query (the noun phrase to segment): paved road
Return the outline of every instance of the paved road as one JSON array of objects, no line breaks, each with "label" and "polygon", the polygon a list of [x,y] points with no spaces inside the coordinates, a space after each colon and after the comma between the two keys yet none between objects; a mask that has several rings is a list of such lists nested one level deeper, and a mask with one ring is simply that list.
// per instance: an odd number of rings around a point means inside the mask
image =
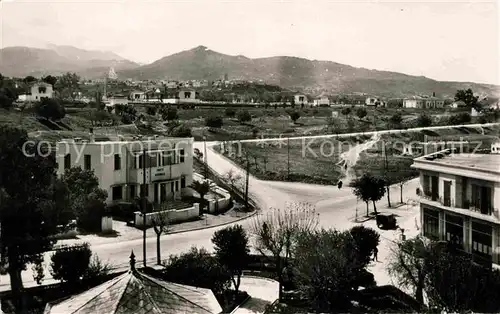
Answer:
[{"label": "paved road", "polygon": [[[249,192],[254,198],[264,213],[271,208],[282,208],[286,202],[293,202],[297,201],[308,202],[316,206],[316,210],[319,214],[320,227],[344,229],[354,225],[351,219],[355,215],[358,208],[361,216],[365,211],[365,205],[357,202],[350,189],[346,187],[339,190],[337,187],[283,182],[262,181],[250,176],[249,185]],[[214,232],[222,227],[184,233],[162,236],[162,252],[164,259],[170,254],[176,254],[184,252],[193,246],[202,247],[212,250],[213,246],[210,240]],[[92,245],[92,250],[103,260],[117,267],[127,267],[129,254],[133,250],[137,256],[138,262],[142,262],[142,239],[106,244]],[[219,174],[227,173],[231,169],[237,173],[244,175],[243,171],[230,161],[213,151],[210,147],[216,143],[207,141],[207,156],[208,164]],[[156,238],[148,238],[146,247],[148,263],[154,263],[156,254]],[[424,129],[434,130],[447,127],[430,127],[405,130],[397,130],[379,131],[380,134],[418,131]],[[415,189],[418,183],[414,181],[405,187],[405,200],[410,197],[415,197]],[[22,275],[25,286],[32,286],[37,284],[32,279],[31,271],[25,271]],[[10,289],[8,276],[0,276],[0,291]],[[249,230],[253,221],[253,219],[238,222]],[[344,134],[340,136],[354,136],[364,134],[376,134],[374,132]],[[392,194],[394,201],[399,199],[399,192],[395,188]],[[328,138],[336,135],[310,136],[304,138]],[[196,142],[194,146],[202,151],[203,143]],[[48,266],[50,253],[44,257]],[[499,123],[474,126],[485,126],[498,125]],[[46,270],[46,276],[50,277],[50,273]],[[246,140],[250,142],[260,140]],[[52,281],[48,278],[47,283]]]}]

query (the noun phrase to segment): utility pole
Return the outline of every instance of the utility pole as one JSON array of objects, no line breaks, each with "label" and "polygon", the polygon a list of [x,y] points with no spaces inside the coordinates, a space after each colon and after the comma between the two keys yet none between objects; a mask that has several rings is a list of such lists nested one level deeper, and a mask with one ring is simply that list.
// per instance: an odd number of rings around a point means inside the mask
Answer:
[{"label": "utility pole", "polygon": [[288,135],[287,140],[287,176],[289,180],[290,178],[290,139]]},{"label": "utility pole", "polygon": [[384,150],[383,148],[384,158],[384,163],[386,184],[387,196],[388,204],[389,208],[391,207],[390,198],[390,185],[388,171],[388,165],[387,150],[385,144],[384,145]]},{"label": "utility pole", "polygon": [[146,192],[146,150],[145,148],[143,151],[143,187],[141,190],[142,201],[143,229],[143,266],[146,267],[146,207],[147,205]]},{"label": "utility pole", "polygon": [[204,170],[205,171],[204,175],[205,179],[208,179],[208,167],[207,154],[206,141],[206,137],[204,134],[203,138],[204,142],[204,161],[205,165]]},{"label": "utility pole", "polygon": [[246,152],[246,175],[245,192],[245,205],[248,210],[248,199],[249,181],[249,176],[250,164],[248,154],[248,152]]}]

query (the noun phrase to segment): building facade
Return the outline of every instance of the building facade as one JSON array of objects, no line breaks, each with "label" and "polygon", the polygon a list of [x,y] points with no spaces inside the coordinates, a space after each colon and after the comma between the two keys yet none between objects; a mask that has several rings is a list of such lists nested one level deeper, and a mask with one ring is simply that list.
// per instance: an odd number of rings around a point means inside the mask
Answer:
[{"label": "building facade", "polygon": [[145,194],[152,203],[159,204],[168,200],[179,199],[184,195],[189,195],[191,189],[186,189],[192,184],[193,176],[193,165],[192,152],[193,138],[153,138],[144,140],[132,139],[127,140],[120,138],[110,141],[94,141],[91,136],[91,141],[84,141],[80,139],[65,140],[58,143],[56,156],[58,164],[58,173],[63,174],[66,169],[79,166],[83,169],[93,170],[99,181],[99,187],[108,192],[107,204],[129,202],[140,196],[141,184],[145,185]]},{"label": "building facade", "polygon": [[326,96],[322,96],[315,99],[314,100],[313,105],[316,106],[330,106],[330,101],[328,97]]},{"label": "building facade", "polygon": [[490,154],[456,154],[450,149],[420,157],[415,159],[412,167],[420,170],[420,190],[421,196],[420,213],[422,232],[425,237],[435,240],[448,241],[461,250],[471,254],[477,262],[500,264],[500,218],[498,208],[500,204],[500,155]]},{"label": "building facade", "polygon": [[54,91],[52,85],[44,82],[38,82],[31,85],[30,90],[31,91],[27,94],[19,95],[18,98],[19,101],[27,101],[36,102],[41,101],[42,98],[53,98]]},{"label": "building facade", "polygon": [[406,108],[424,108],[425,104],[425,100],[419,97],[418,97],[414,96],[416,97],[407,98],[403,100],[403,107]]},{"label": "building facade", "polygon": [[181,103],[194,103],[199,102],[199,99],[196,98],[196,91],[194,90],[183,90],[178,92],[178,102]]},{"label": "building facade", "polygon": [[298,95],[294,95],[294,101],[295,105],[307,105],[308,103],[307,97],[305,95],[301,94],[296,94]]}]

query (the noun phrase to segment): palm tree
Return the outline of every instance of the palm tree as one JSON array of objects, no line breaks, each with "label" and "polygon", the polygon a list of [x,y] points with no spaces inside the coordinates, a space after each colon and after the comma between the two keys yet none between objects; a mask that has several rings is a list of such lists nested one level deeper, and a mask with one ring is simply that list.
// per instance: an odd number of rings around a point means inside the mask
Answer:
[{"label": "palm tree", "polygon": [[210,192],[211,188],[210,184],[208,180],[206,180],[201,182],[199,181],[193,181],[193,182],[190,186],[191,188],[197,192],[200,196],[201,201],[200,204],[200,210],[199,214],[201,215],[205,202],[204,196]]}]

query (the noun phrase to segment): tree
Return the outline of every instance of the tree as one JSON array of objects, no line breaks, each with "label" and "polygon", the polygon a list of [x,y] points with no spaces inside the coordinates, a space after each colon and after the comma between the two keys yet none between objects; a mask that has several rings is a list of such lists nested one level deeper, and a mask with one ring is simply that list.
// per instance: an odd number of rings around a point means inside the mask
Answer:
[{"label": "tree", "polygon": [[374,211],[377,216],[376,203],[378,201],[385,195],[386,189],[385,185],[386,185],[385,181],[381,178],[375,177],[369,173],[365,173],[362,177],[357,178],[350,183],[350,186],[354,188],[353,194],[359,199],[365,202],[367,206],[367,216],[369,215],[369,211],[368,202],[373,201]]},{"label": "tree", "polygon": [[57,77],[50,75],[46,75],[48,76],[42,77],[42,81],[53,86],[55,85],[58,79],[57,78]]},{"label": "tree", "polygon": [[365,108],[361,107],[360,107],[356,110],[356,114],[360,120],[361,119],[362,119],[367,116],[367,112]]},{"label": "tree", "polygon": [[200,196],[200,210],[199,214],[200,216],[203,211],[204,205],[208,205],[205,199],[203,197],[211,191],[210,181],[206,180],[202,182],[195,180],[193,182],[190,187],[197,192]]},{"label": "tree", "polygon": [[168,203],[163,203],[158,209],[153,211],[154,215],[152,217],[152,222],[153,228],[156,234],[157,240],[157,264],[161,266],[161,248],[160,239],[162,234],[168,232],[170,223],[169,222],[168,214],[168,210],[170,210]]},{"label": "tree", "polygon": [[69,200],[70,206],[77,218],[78,226],[82,229],[91,232],[101,231],[101,220],[105,213],[105,201],[107,198],[107,191],[99,188],[99,182],[93,170],[84,170],[80,167],[75,167],[65,170],[65,172],[60,179],[66,184],[69,189]]},{"label": "tree", "polygon": [[231,169],[224,175],[224,179],[229,183],[231,188],[231,192],[234,194],[236,190],[237,186],[241,181],[242,180],[242,176],[234,171],[235,170]]},{"label": "tree", "polygon": [[279,298],[282,299],[282,289],[284,269],[289,266],[289,260],[293,252],[292,251],[300,234],[312,231],[317,227],[318,221],[318,217],[314,207],[307,203],[288,203],[283,210],[272,208],[265,214],[256,216],[252,229],[255,236],[256,248],[262,255],[266,256],[270,255],[274,258],[276,267],[276,273],[279,283]]},{"label": "tree", "polygon": [[46,153],[43,148],[38,152],[38,145],[25,145],[28,141],[27,133],[23,130],[0,125],[0,187],[0,219],[1,223],[0,236],[0,252],[4,252],[2,261],[7,263],[6,269],[9,275],[12,293],[17,306],[22,307],[21,293],[23,286],[21,272],[26,269],[26,264],[33,263],[39,266],[43,261],[43,252],[51,249],[53,244],[50,236],[57,232],[56,222],[47,218],[49,214],[55,207],[55,201],[53,183],[56,176],[56,161],[50,154],[47,158],[40,155]]},{"label": "tree", "polygon": [[40,102],[35,105],[35,111],[37,115],[46,119],[59,120],[65,117],[65,109],[57,99],[46,98],[42,98]]},{"label": "tree", "polygon": [[238,119],[239,122],[242,123],[250,122],[252,119],[252,117],[250,113],[246,110],[240,110],[237,115]]},{"label": "tree", "polygon": [[298,122],[297,121],[300,117],[300,112],[296,111],[293,111],[289,113],[289,115],[291,119],[293,122],[294,123]]},{"label": "tree", "polygon": [[225,115],[230,118],[233,118],[236,114],[235,110],[232,108],[226,108],[225,111]]},{"label": "tree", "polygon": [[341,115],[342,113],[343,115],[348,116],[351,112],[351,108],[347,107],[345,109],[344,107],[341,111]]},{"label": "tree", "polygon": [[397,244],[397,248],[393,252],[389,263],[387,269],[390,275],[395,279],[398,284],[404,288],[410,288],[414,290],[416,300],[422,304],[424,304],[424,300],[423,296],[425,285],[426,271],[425,260],[430,252],[430,248],[424,239],[418,236],[417,238],[409,239]]},{"label": "tree", "polygon": [[212,242],[214,246],[216,256],[220,264],[226,268],[232,274],[232,280],[237,296],[241,280],[240,280],[244,269],[247,265],[250,250],[248,241],[248,237],[245,231],[241,225],[233,225],[235,226],[230,226],[215,232],[212,238]]},{"label": "tree", "polygon": [[207,117],[205,120],[205,125],[209,127],[217,128],[221,128],[223,125],[223,121],[222,117],[214,116],[210,116],[212,117]]},{"label": "tree", "polygon": [[178,116],[177,109],[173,108],[166,108],[168,109],[163,109],[161,110],[162,118],[163,119],[167,121],[170,121],[178,119]]},{"label": "tree", "polygon": [[359,256],[359,260],[364,262],[366,265],[370,262],[372,254],[380,242],[380,236],[378,232],[370,228],[360,225],[358,226],[352,227],[349,231],[353,238],[355,242]]},{"label": "tree", "polygon": [[51,257],[50,272],[54,279],[73,285],[78,283],[84,276],[87,272],[91,262],[92,252],[88,243],[78,244],[58,249]]},{"label": "tree", "polygon": [[366,283],[361,282],[361,276],[366,273],[367,262],[360,260],[355,240],[348,231],[342,232],[335,230],[324,230],[301,233],[297,241],[294,258],[294,276],[299,288],[307,297],[315,311],[319,313],[326,312],[330,313],[341,312],[349,312],[351,302],[361,283],[365,286],[374,284],[374,282]]},{"label": "tree", "polygon": [[79,84],[80,78],[77,74],[68,72],[59,77],[59,78],[56,83],[56,88],[64,98],[69,98],[74,101],[76,97],[79,90]]},{"label": "tree", "polygon": [[148,107],[146,108],[146,112],[148,115],[152,115],[152,116],[156,115],[157,109],[158,108],[152,107]]},{"label": "tree", "polygon": [[11,108],[13,103],[13,99],[12,99],[5,95],[1,93],[0,94],[0,108],[9,109]]},{"label": "tree", "polygon": [[220,294],[230,286],[231,282],[231,274],[223,267],[218,262],[217,258],[213,256],[204,248],[199,249],[193,247],[187,252],[176,256],[172,254],[166,263],[163,272],[165,280],[182,284],[194,286],[202,288],[210,289],[216,294]]},{"label": "tree", "polygon": [[420,127],[428,127],[432,125],[432,118],[428,115],[424,113],[422,114],[420,114],[417,119],[417,126]]},{"label": "tree", "polygon": [[464,90],[457,90],[455,97],[454,96],[455,101],[462,101],[466,104],[468,108],[473,108],[477,110],[481,108],[480,107],[478,103],[478,96],[474,96],[472,89],[468,88],[470,89]]},{"label": "tree", "polygon": [[23,80],[24,83],[29,84],[30,84],[37,81],[37,80],[34,76],[28,75],[30,76],[26,76]]}]

